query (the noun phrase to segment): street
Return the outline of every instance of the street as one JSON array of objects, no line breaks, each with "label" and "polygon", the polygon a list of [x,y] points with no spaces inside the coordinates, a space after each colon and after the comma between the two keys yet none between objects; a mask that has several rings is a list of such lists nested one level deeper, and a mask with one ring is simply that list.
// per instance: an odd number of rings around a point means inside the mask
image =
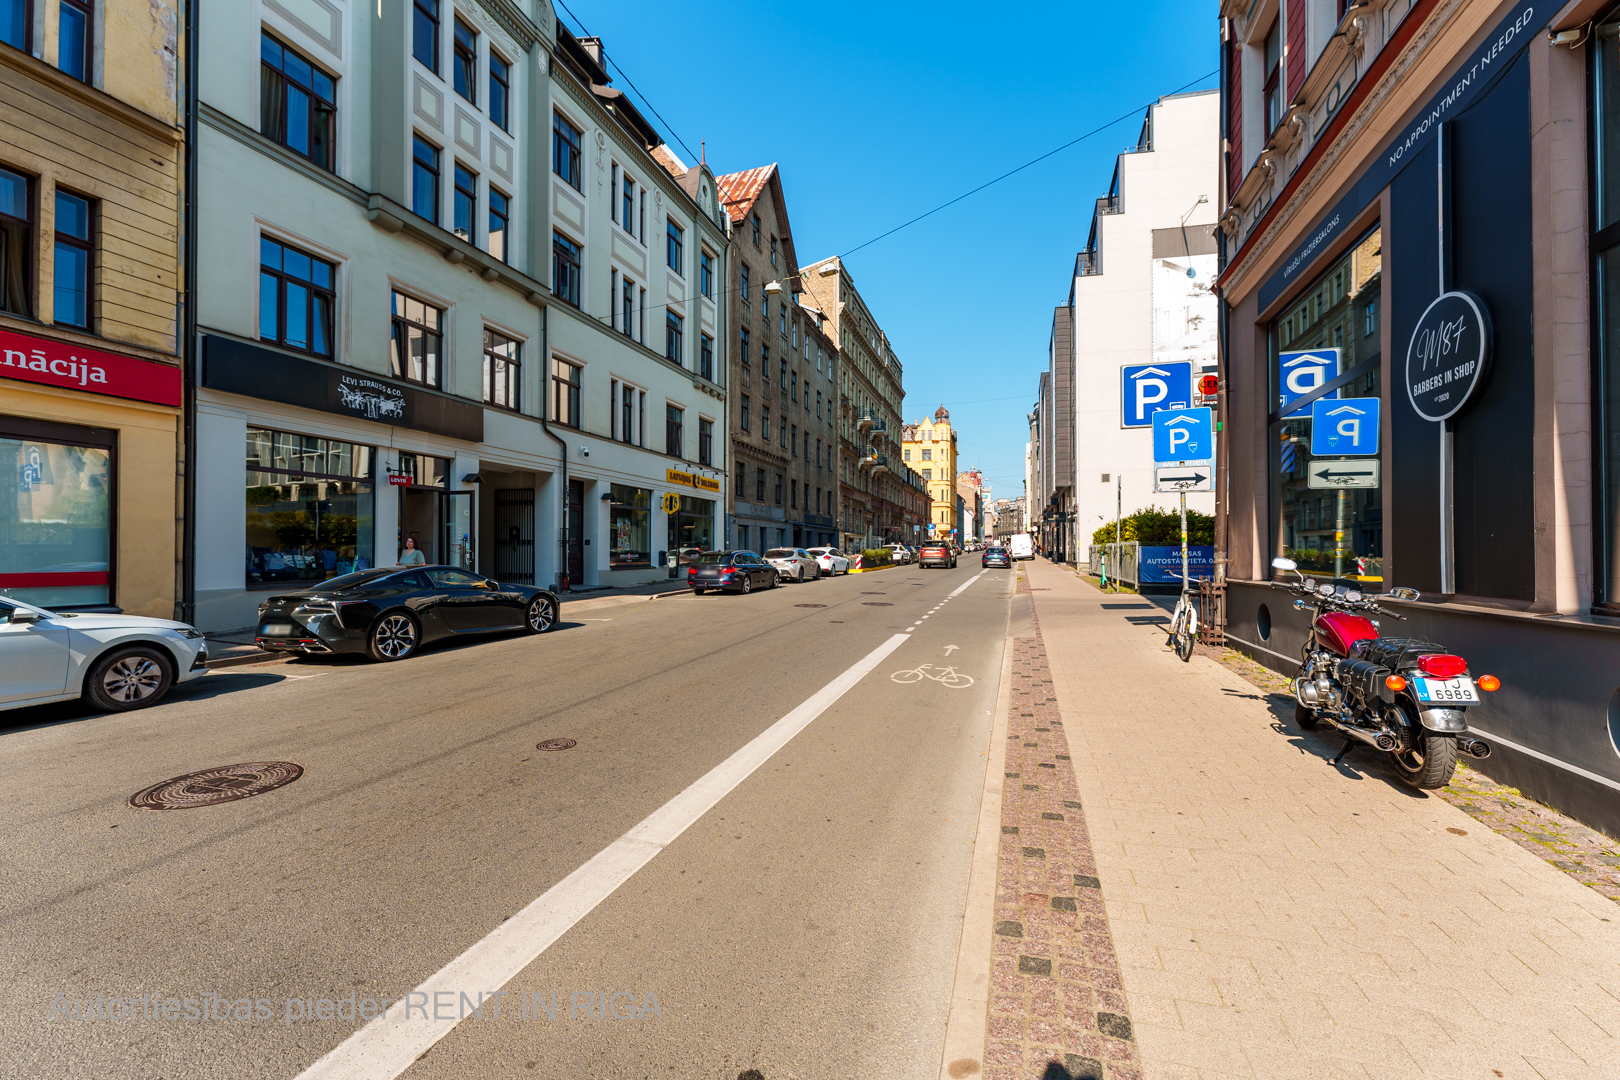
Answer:
[{"label": "street", "polygon": [[[14,1076],[213,1077],[295,1077],[365,1026],[363,1020],[306,1018],[320,999],[400,1000],[876,650],[893,650],[757,768],[726,775],[720,797],[644,864],[606,883],[601,902],[537,918],[561,933],[513,978],[443,983],[442,1018],[499,989],[509,993],[420,1050],[361,1044],[377,1064],[347,1076],[738,1076],[937,1076],[1014,575],[964,561],[957,571],[901,567],[744,595],[676,596],[627,608],[596,609],[550,633],[433,648],[399,665],[309,658],[212,673],[149,710],[101,716],[78,704],[12,712],[0,741],[7,843],[0,922],[7,1002],[0,1030]],[[131,809],[130,795],[162,780],[218,765],[285,760],[304,767],[297,782],[255,798],[169,813]],[[140,998],[253,1001],[253,1020],[148,1019]],[[97,998],[136,999],[137,1018],[71,1019],[65,1009]],[[578,740],[563,752],[536,749],[553,737]]]}]

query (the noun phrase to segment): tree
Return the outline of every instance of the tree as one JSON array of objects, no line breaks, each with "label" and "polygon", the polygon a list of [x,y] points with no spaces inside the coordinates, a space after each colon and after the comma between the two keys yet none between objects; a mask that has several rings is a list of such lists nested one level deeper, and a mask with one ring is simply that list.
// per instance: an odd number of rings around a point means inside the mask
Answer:
[{"label": "tree", "polygon": [[[1180,523],[1179,510],[1163,510],[1151,506],[1139,510],[1122,519],[1119,539],[1151,546],[1180,546]],[[1196,546],[1211,546],[1214,542],[1214,518],[1210,515],[1188,510],[1188,544]],[[1116,524],[1111,522],[1093,532],[1092,543],[1099,546],[1116,541]]]}]

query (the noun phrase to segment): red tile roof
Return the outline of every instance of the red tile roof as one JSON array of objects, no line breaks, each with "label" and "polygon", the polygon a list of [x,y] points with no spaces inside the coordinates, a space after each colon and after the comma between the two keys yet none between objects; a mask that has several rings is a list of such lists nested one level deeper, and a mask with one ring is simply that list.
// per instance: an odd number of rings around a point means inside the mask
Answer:
[{"label": "red tile roof", "polygon": [[730,215],[734,224],[743,222],[755,201],[778,166],[773,162],[771,165],[715,177],[721,202]]}]

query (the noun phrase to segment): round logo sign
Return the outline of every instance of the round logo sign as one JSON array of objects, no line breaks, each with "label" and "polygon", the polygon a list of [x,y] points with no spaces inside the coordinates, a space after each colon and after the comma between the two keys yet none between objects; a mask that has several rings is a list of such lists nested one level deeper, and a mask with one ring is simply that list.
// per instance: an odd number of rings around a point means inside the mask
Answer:
[{"label": "round logo sign", "polygon": [[1469,400],[1486,377],[1491,358],[1493,334],[1489,314],[1482,300],[1469,292],[1453,291],[1438,296],[1419,319],[1410,342],[1406,364],[1406,386],[1413,409],[1426,420],[1442,421],[1456,414]]}]

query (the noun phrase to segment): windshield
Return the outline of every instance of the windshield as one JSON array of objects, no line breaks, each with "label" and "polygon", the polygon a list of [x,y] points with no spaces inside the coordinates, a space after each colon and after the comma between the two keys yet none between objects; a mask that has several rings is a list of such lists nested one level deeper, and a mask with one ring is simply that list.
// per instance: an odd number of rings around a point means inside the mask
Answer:
[{"label": "windshield", "polygon": [[338,591],[355,588],[367,583],[373,582],[398,572],[398,568],[386,568],[361,571],[331,578],[312,587],[310,591]]},{"label": "windshield", "polygon": [[796,552],[792,549],[788,549],[778,548],[768,550],[765,554],[766,559],[779,558],[793,558]]},{"label": "windshield", "polygon": [[727,563],[730,557],[728,553],[714,552],[705,552],[698,556],[694,561],[699,565],[719,565]]}]

